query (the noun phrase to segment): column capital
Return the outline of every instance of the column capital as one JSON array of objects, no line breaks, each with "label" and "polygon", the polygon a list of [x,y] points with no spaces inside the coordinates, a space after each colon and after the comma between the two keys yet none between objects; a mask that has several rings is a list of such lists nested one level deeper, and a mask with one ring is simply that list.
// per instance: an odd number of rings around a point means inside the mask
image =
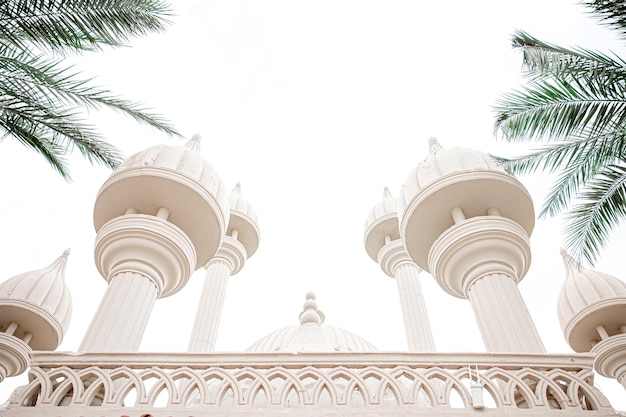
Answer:
[{"label": "column capital", "polygon": [[429,269],[441,287],[451,295],[461,298],[467,298],[469,289],[475,281],[488,274],[501,274],[511,277],[515,282],[519,282],[526,274],[530,266],[531,257],[528,233],[521,226],[510,219],[498,216],[479,216],[467,219],[449,228],[433,243],[428,258]]},{"label": "column capital", "polygon": [[233,237],[225,236],[223,241],[216,255],[210,260],[206,266],[207,269],[212,263],[218,262],[222,262],[226,264],[230,267],[230,275],[234,275],[240,271],[244,265],[247,259],[247,251],[243,244]]},{"label": "column capital", "polygon": [[95,262],[100,273],[108,282],[114,276],[120,273],[127,272],[139,273],[149,278],[156,285],[160,298],[174,294],[184,287],[195,268],[196,262],[196,252],[193,244],[187,235],[174,224],[156,216],[140,214],[128,214],[111,219],[101,227],[97,233],[95,245]]},{"label": "column capital", "polygon": [[383,246],[378,253],[378,257],[377,262],[388,277],[395,278],[396,271],[401,267],[407,265],[412,266],[418,269],[418,272],[421,272],[421,268],[418,267],[406,251],[405,247],[400,239],[397,239]]}]

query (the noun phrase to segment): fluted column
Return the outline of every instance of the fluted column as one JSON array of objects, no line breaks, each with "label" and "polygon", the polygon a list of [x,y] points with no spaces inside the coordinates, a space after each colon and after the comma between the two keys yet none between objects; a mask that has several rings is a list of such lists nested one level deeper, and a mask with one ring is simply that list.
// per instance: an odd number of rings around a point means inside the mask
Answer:
[{"label": "fluted column", "polygon": [[515,281],[512,277],[498,273],[486,275],[475,281],[466,294],[471,304],[477,320],[480,325],[481,332],[486,348],[491,352],[546,352]]},{"label": "fluted column", "polygon": [[95,256],[99,271],[107,279],[109,286],[78,350],[85,351],[106,352],[134,351],[138,349],[152,309],[157,298],[170,295],[180,290],[186,283],[196,263],[196,254],[193,244],[186,234],[175,225],[167,221],[167,212],[161,208],[156,216],[136,214],[131,210],[125,215],[112,219],[101,227],[96,237]]},{"label": "fluted column", "polygon": [[545,349],[516,283],[526,274],[530,264],[530,250],[528,236],[523,228],[509,219],[494,214],[466,219],[459,216],[455,225],[447,230],[434,242],[429,254],[429,262],[430,268],[441,287],[447,292],[460,298],[467,298],[472,306],[486,347],[490,352],[535,353],[544,353]]},{"label": "fluted column", "polygon": [[216,256],[208,263],[206,276],[188,348],[188,352],[210,352],[214,351],[225,295],[228,278],[240,271],[247,257],[246,250],[242,244],[230,236],[226,236]]},{"label": "fluted column", "polygon": [[435,352],[435,345],[419,278],[420,269],[407,254],[401,241],[395,240],[384,246],[379,253],[378,262],[385,273],[396,279],[403,316],[407,340],[407,344],[410,351],[423,352]]},{"label": "fluted column", "polygon": [[150,278],[139,273],[123,272],[112,278],[99,307],[78,351],[104,351],[108,352],[131,351],[137,351],[149,319],[150,313],[158,296],[157,288]]}]

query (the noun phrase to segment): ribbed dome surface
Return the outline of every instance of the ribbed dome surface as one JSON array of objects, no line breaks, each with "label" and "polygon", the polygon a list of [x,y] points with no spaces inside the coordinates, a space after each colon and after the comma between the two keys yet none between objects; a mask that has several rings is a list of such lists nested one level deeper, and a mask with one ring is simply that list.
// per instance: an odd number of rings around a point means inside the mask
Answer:
[{"label": "ribbed dome surface", "polygon": [[592,347],[587,343],[599,337],[594,329],[598,325],[603,325],[610,334],[616,332],[619,325],[623,323],[626,310],[626,283],[611,275],[582,267],[563,250],[561,250],[566,270],[566,278],[559,295],[557,305],[559,322],[568,342],[577,351],[587,351]]},{"label": "ribbed dome surface", "polygon": [[205,265],[216,253],[224,236],[229,218],[228,194],[214,167],[200,155],[200,136],[195,134],[185,146],[169,145],[156,145],[126,158],[101,187],[94,206],[94,224],[96,231],[100,230],[106,223],[129,212],[145,215],[155,216],[160,209],[167,209],[167,222],[182,230],[191,241],[196,252],[196,269]]},{"label": "ribbed dome surface", "polygon": [[365,223],[365,228],[368,228],[374,223],[381,219],[391,215],[397,215],[397,206],[395,198],[392,195],[387,187],[385,186],[382,199],[377,205],[373,207],[368,216]]},{"label": "ribbed dome surface", "polygon": [[401,216],[405,208],[410,202],[414,196],[420,192],[423,188],[444,176],[457,172],[465,172],[475,170],[488,170],[503,171],[489,154],[480,151],[457,147],[449,149],[443,149],[434,137],[429,139],[429,155],[420,162],[417,165],[410,173],[398,197],[398,208]]},{"label": "ribbed dome surface", "polygon": [[233,236],[233,231],[237,229],[237,238],[244,246],[247,252],[247,258],[251,257],[256,251],[259,245],[260,233],[258,227],[258,219],[256,211],[253,207],[241,194],[241,184],[238,182],[228,197],[230,209],[230,217],[226,235]]},{"label": "ribbed dome surface", "polygon": [[129,169],[149,166],[170,169],[184,175],[197,182],[214,196],[225,218],[228,219],[228,196],[225,188],[215,169],[210,162],[204,159],[200,153],[200,135],[194,135],[190,141],[184,146],[162,144],[153,146],[132,155],[124,160],[116,169],[116,173]]},{"label": "ribbed dome surface", "polygon": [[0,284],[0,323],[5,328],[12,320],[20,325],[19,332],[31,332],[33,336],[30,345],[35,349],[55,349],[61,341],[69,326],[72,310],[72,302],[70,292],[64,281],[65,268],[70,250],[66,250],[63,255],[46,268],[39,270],[22,273]]},{"label": "ribbed dome surface", "polygon": [[396,200],[392,195],[386,186],[383,192],[383,198],[377,205],[372,208],[365,222],[365,229],[364,242],[366,250],[369,256],[375,261],[381,248],[385,246],[387,236],[391,240],[395,240],[400,239],[397,206]]},{"label": "ribbed dome surface", "polygon": [[308,293],[303,312],[300,316],[300,325],[286,327],[271,333],[250,346],[246,351],[251,352],[289,352],[293,353],[302,352],[365,352],[378,351],[375,347],[357,335],[342,329],[323,324],[324,316],[317,308],[314,293]]}]

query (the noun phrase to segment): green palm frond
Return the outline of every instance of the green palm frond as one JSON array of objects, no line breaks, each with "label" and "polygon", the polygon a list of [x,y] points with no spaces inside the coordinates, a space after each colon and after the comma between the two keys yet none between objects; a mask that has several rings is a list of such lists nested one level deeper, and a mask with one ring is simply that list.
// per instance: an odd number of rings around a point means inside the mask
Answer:
[{"label": "green palm frond", "polygon": [[[496,112],[495,131],[509,141],[529,141],[548,142],[547,146],[516,158],[497,158],[509,172],[516,174],[528,174],[539,170],[551,173],[559,173],[551,187],[539,213],[541,218],[566,212],[565,247],[579,260],[586,259],[591,265],[608,238],[608,231],[624,218],[625,207],[624,162],[626,158],[626,61],[620,57],[577,47],[567,48],[543,42],[521,31],[513,35],[513,47],[522,50],[526,82],[520,89],[502,95],[493,108]],[[626,36],[626,6],[619,2],[597,0],[585,2],[608,24]],[[572,201],[578,202],[571,208]]]},{"label": "green palm frond", "polygon": [[591,9],[593,14],[601,19],[602,23],[603,23],[620,34],[622,38],[626,38],[626,6],[623,1],[607,0],[595,0],[591,1],[585,1],[584,4]]},{"label": "green palm frond", "polygon": [[594,83],[599,85],[619,82],[624,83],[626,79],[626,61],[616,55],[611,56],[599,52],[581,48],[566,48],[556,45],[543,42],[522,31],[516,31],[512,38],[512,44],[514,48],[520,48],[523,52],[523,66],[527,71],[526,75],[530,77],[543,76],[550,76],[570,80],[583,76],[599,80]]},{"label": "green palm frond", "polygon": [[[93,85],[93,79],[83,77],[60,60],[33,52],[39,49],[31,45],[46,45],[54,52],[67,48],[84,49],[97,49],[99,44],[119,45],[131,36],[162,29],[165,22],[162,16],[168,9],[160,0],[53,0],[49,1],[9,0],[0,3],[0,134],[3,138],[12,137],[38,152],[66,179],[70,178],[65,156],[76,148],[88,161],[115,168],[121,160],[121,155],[117,148],[103,140],[94,127],[86,123],[84,110],[106,108],[117,111],[172,136],[181,136],[165,119],[148,111],[137,103],[117,97],[108,90]],[[142,17],[146,12],[150,16],[147,20]]]},{"label": "green palm frond", "polygon": [[78,149],[85,158],[92,162],[101,163],[112,168],[116,167],[121,160],[121,155],[115,147],[103,141],[93,128],[83,123],[81,116],[71,102],[62,99],[67,96],[56,91],[54,70],[58,64],[34,57],[25,57],[23,52],[13,52],[8,54],[13,58],[19,58],[23,60],[10,60],[12,67],[2,60],[3,48],[0,48],[0,120],[0,126],[4,132],[4,137],[11,136],[28,146],[41,152],[51,165],[66,179],[70,178],[63,156],[74,148]]},{"label": "green palm frond", "polygon": [[162,32],[168,23],[166,19],[170,14],[169,8],[163,3],[157,0],[50,0],[44,1],[22,0],[2,0],[0,4],[0,39],[25,49],[29,42],[41,48],[59,51],[67,49],[84,50],[99,50],[101,45],[122,46],[131,38],[144,35],[150,32]]},{"label": "green palm frond", "polygon": [[565,230],[565,243],[575,258],[584,258],[592,265],[596,259],[600,250],[606,243],[612,229],[626,218],[626,168],[621,160],[622,165],[609,166],[598,176],[586,184],[586,188],[579,196],[582,201],[572,208],[566,217],[567,223]]},{"label": "green palm frond", "polygon": [[557,215],[568,208],[569,202],[579,191],[584,184],[594,178],[603,167],[615,164],[626,155],[626,132],[622,129],[615,129],[606,134],[596,136],[588,135],[545,146],[538,150],[515,158],[494,157],[509,173],[516,175],[524,175],[541,171],[551,173],[559,171],[559,175],[551,187],[539,213],[540,218]]},{"label": "green palm frond", "polygon": [[541,138],[548,140],[563,140],[573,135],[578,137],[585,131],[595,134],[601,134],[606,128],[626,122],[626,90],[615,85],[609,86],[601,84],[598,79],[566,81],[558,78],[552,79],[535,79],[521,89],[505,94],[495,104],[496,120],[495,129],[502,132],[507,141],[523,141]]}]

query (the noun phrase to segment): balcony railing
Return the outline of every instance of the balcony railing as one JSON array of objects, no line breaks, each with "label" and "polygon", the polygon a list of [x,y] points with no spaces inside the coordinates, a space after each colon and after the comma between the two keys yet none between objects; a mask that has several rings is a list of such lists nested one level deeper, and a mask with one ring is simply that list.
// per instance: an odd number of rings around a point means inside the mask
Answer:
[{"label": "balcony railing", "polygon": [[32,357],[29,384],[19,389],[12,395],[7,409],[0,411],[1,416],[75,415],[80,416],[207,416],[212,415],[245,416],[295,415],[300,416],[326,415],[353,415],[386,416],[406,414],[460,415],[480,412],[495,415],[503,414],[577,416],[617,416],[606,398],[593,384],[592,357],[588,355],[472,354],[374,353],[306,353],[302,354],[268,353],[213,353],[209,354],[139,353],[85,354],[37,352]]}]

